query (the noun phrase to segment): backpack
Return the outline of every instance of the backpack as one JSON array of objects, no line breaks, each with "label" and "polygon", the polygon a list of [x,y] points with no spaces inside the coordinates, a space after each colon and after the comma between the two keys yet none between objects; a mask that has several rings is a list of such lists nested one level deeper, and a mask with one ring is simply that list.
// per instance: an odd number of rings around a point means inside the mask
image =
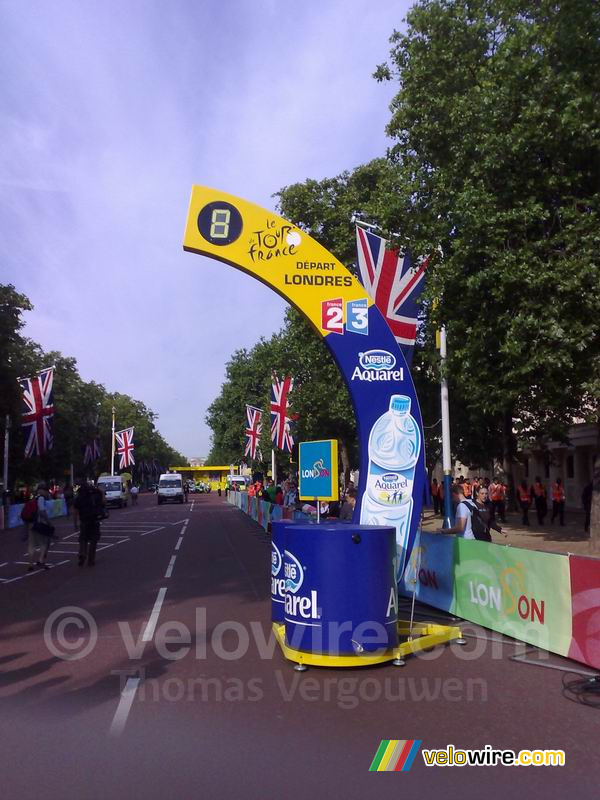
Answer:
[{"label": "backpack", "polygon": [[20,515],[22,520],[27,523],[32,523],[37,520],[38,510],[37,498],[32,498],[25,503]]},{"label": "backpack", "polygon": [[475,504],[467,501],[465,504],[471,513],[471,525],[474,536],[476,540],[490,542],[492,541],[488,525],[486,521]]}]

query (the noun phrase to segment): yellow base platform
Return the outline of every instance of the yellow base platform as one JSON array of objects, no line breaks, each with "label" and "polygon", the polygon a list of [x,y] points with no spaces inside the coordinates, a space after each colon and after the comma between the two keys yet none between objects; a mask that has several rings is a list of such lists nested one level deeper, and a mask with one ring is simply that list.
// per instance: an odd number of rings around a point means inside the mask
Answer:
[{"label": "yellow base platform", "polygon": [[273,630],[279,645],[285,658],[299,665],[305,665],[342,668],[368,666],[393,661],[400,665],[404,664],[404,657],[453,640],[462,640],[462,634],[460,628],[456,626],[446,626],[428,622],[415,622],[412,626],[412,635],[409,620],[398,620],[398,630],[399,636],[406,639],[396,647],[379,654],[362,654],[339,656],[311,653],[294,649],[287,645],[285,639],[285,624],[273,623]]}]

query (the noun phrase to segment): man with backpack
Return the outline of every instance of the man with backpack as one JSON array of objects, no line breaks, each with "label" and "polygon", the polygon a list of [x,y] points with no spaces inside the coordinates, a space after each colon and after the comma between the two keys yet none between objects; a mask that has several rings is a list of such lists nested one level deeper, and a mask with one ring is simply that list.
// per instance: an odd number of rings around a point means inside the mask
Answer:
[{"label": "man with backpack", "polygon": [[488,489],[483,486],[479,488],[476,502],[466,498],[460,484],[454,484],[452,487],[453,503],[456,503],[456,515],[455,524],[449,528],[442,528],[441,532],[455,534],[466,539],[491,542],[490,527],[492,526],[501,533],[500,528],[491,522],[489,511],[486,507]]},{"label": "man with backpack", "polygon": [[104,499],[101,490],[85,481],[82,481],[74,502],[79,518],[79,554],[78,563],[80,567],[86,565],[93,566],[95,562],[97,544],[100,537],[100,521],[104,516]]}]

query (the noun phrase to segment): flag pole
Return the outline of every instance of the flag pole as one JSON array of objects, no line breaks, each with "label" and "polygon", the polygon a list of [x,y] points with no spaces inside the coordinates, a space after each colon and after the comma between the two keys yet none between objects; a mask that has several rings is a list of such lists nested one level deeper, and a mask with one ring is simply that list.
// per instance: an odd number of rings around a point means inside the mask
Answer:
[{"label": "flag pole", "polygon": [[114,476],[114,468],[115,446],[115,408],[113,405],[112,410],[112,429],[111,452],[111,477]]},{"label": "flag pole", "polygon": [[275,485],[277,484],[277,467],[276,462],[275,451],[276,450],[272,449],[271,454],[272,458],[271,459],[272,465],[271,463],[272,469],[272,478]]},{"label": "flag pole", "polygon": [[446,373],[447,343],[445,326],[442,326],[440,332],[441,387],[442,440],[442,456],[444,479],[444,526],[449,528],[453,526],[452,513],[452,500],[451,496],[452,474],[450,435],[449,405],[448,384]]}]

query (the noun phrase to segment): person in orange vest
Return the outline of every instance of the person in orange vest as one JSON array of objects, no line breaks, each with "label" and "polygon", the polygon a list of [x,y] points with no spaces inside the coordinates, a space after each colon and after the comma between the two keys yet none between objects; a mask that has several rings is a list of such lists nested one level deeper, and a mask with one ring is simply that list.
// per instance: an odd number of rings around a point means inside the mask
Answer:
[{"label": "person in orange vest", "polygon": [[557,477],[556,481],[552,487],[552,510],[551,523],[554,523],[555,517],[559,516],[561,526],[565,526],[564,517],[565,497],[565,493],[561,478]]},{"label": "person in orange vest", "polygon": [[490,498],[492,502],[493,511],[494,517],[497,513],[502,522],[506,522],[505,513],[506,488],[500,479],[496,478],[494,482],[490,485],[489,490]]},{"label": "person in orange vest", "polygon": [[518,500],[522,511],[522,523],[525,527],[530,525],[528,516],[528,512],[531,502],[531,496],[526,481],[522,479],[517,491]]},{"label": "person in orange vest", "polygon": [[547,514],[547,502],[546,487],[542,484],[540,476],[536,476],[535,481],[531,489],[531,495],[534,501],[537,515],[537,520],[539,525],[543,525]]},{"label": "person in orange vest", "polygon": [[248,487],[248,496],[250,497],[254,497],[255,495],[255,485],[251,483],[250,483]]}]

